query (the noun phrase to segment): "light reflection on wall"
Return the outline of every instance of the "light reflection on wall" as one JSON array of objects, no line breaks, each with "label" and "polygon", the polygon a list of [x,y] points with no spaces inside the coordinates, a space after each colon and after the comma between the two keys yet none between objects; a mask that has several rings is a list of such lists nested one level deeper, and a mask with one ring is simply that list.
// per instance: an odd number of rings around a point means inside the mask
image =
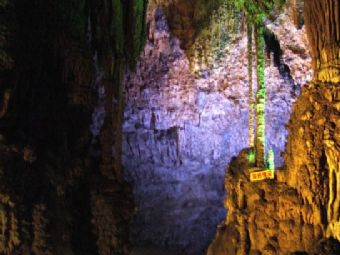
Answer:
[{"label": "light reflection on wall", "polygon": [[[231,158],[248,145],[248,96],[246,38],[241,39],[215,68],[198,76],[190,71],[189,61],[179,46],[179,41],[170,34],[167,25],[159,14],[159,23],[153,33],[153,42],[149,41],[135,73],[126,78],[126,106],[124,127],[123,158],[128,180],[133,184],[138,213],[131,229],[133,242],[149,242],[183,248],[204,249],[214,235],[216,226],[224,217],[225,213],[223,203],[223,184],[225,169]],[[266,59],[267,66],[265,72],[267,83],[267,105],[266,112],[267,148],[272,148],[275,155],[275,163],[279,166],[283,161],[280,154],[284,149],[287,133],[284,125],[288,122],[291,106],[296,95],[293,84],[283,78],[271,59]]]}]

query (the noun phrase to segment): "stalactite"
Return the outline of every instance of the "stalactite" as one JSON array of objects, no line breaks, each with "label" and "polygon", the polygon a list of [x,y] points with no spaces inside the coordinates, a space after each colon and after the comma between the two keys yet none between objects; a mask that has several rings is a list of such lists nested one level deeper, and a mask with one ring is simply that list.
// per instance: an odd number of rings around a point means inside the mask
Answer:
[{"label": "stalactite", "polygon": [[33,251],[35,255],[51,255],[53,254],[50,249],[50,245],[49,240],[50,236],[47,227],[48,229],[48,220],[46,217],[46,213],[47,209],[45,205],[41,204],[34,205],[32,219],[33,230],[33,234],[32,251]]},{"label": "stalactite", "polygon": [[252,147],[253,143],[252,135],[253,131],[252,127],[253,120],[252,107],[253,109],[252,92],[252,61],[250,53],[251,51],[251,32],[250,27],[253,22],[255,25],[255,31],[256,63],[257,86],[256,97],[256,122],[255,149],[256,166],[262,168],[266,166],[266,160],[265,156],[266,150],[265,116],[266,98],[266,90],[264,68],[265,70],[264,51],[265,42],[264,39],[264,21],[266,17],[270,16],[272,12],[280,9],[284,2],[280,0],[256,1],[234,0],[232,2],[236,8],[243,11],[247,18],[248,42],[248,63],[249,97],[249,133],[248,131],[249,146]]},{"label": "stalactite", "polygon": [[10,255],[20,243],[19,235],[18,230],[18,221],[13,211],[11,211],[10,214],[10,218],[9,235],[8,254]]},{"label": "stalactite", "polygon": [[8,196],[0,194],[0,254],[9,255],[13,255],[16,250],[20,244],[18,229],[18,221],[15,214],[15,210],[13,202],[11,202]]},{"label": "stalactite", "polygon": [[132,10],[132,12],[130,12],[133,16],[131,19],[133,22],[130,27],[129,32],[132,33],[128,36],[132,39],[128,40],[129,43],[131,40],[131,52],[128,57],[128,62],[130,67],[133,68],[138,58],[140,53],[143,49],[144,45],[146,41],[146,23],[142,21],[144,21],[146,17],[146,13],[147,3],[145,0],[133,0],[131,5],[130,3],[130,7]]},{"label": "stalactite", "polygon": [[340,4],[338,0],[329,0],[325,1],[313,0],[307,0],[305,4],[305,21],[308,35],[311,46],[311,51],[313,60],[314,78],[315,81],[336,83],[340,82],[340,52],[339,48],[340,38],[340,22],[339,18],[340,10]]},{"label": "stalactite", "polygon": [[[92,26],[95,30],[97,44],[102,46],[97,46],[99,54],[99,61],[98,65],[103,72],[103,86],[105,90],[105,101],[104,105],[105,113],[104,122],[100,134],[101,155],[100,168],[103,179],[100,179],[100,184],[93,193],[91,197],[91,206],[93,226],[93,231],[97,239],[98,251],[100,255],[112,254],[128,254],[127,240],[128,222],[132,213],[131,199],[128,192],[120,187],[125,187],[123,176],[121,157],[122,149],[122,131],[124,107],[124,85],[123,80],[126,69],[129,67],[133,68],[144,45],[146,33],[145,28],[146,4],[146,0],[131,0],[127,1],[117,0],[104,1],[109,8],[104,10],[95,4],[95,10],[100,13],[103,17],[102,19],[97,19]],[[111,187],[106,187],[106,183],[110,183]],[[118,204],[123,201],[124,206]]]},{"label": "stalactite", "polygon": [[[310,43],[313,62],[314,75],[313,79],[316,86],[311,86],[310,91],[318,91],[326,100],[317,108],[322,109],[335,104],[333,97],[338,97],[338,86],[340,82],[340,21],[339,17],[340,11],[340,0],[307,0],[305,3],[305,20],[307,33]],[[325,125],[323,145],[327,162],[327,168],[321,168],[320,172],[328,172],[328,186],[329,196],[327,204],[320,203],[320,207],[327,207],[327,237],[331,237],[340,240],[340,198],[339,196],[340,188],[339,184],[340,180],[340,163],[339,159],[340,155],[336,146],[337,138],[332,128],[328,127],[327,121]],[[339,117],[332,113],[328,119],[332,122],[337,123],[335,120]],[[329,108],[327,114],[333,112]]]},{"label": "stalactite", "polygon": [[121,59],[116,59],[114,65],[114,78],[113,82],[116,84],[114,94],[113,93],[114,99],[114,117],[113,121],[114,125],[114,145],[115,143],[114,150],[114,157],[115,161],[114,163],[114,167],[118,181],[123,181],[123,174],[121,157],[122,151],[122,127],[123,123],[124,103],[124,97],[123,93],[124,89],[123,78],[124,80],[125,62]]},{"label": "stalactite", "polygon": [[114,48],[113,53],[115,53],[115,55],[123,55],[124,53],[124,45],[125,41],[124,30],[124,11],[123,9],[124,7],[121,0],[112,0],[112,8],[113,20],[111,26],[113,37]]},{"label": "stalactite", "polygon": [[249,140],[249,147],[254,147],[254,142],[255,138],[254,133],[254,104],[253,83],[253,50],[252,46],[253,42],[253,26],[250,21],[247,21],[247,36],[248,56],[248,72],[249,92],[248,104],[249,106],[249,124],[248,122],[249,128],[248,138]]},{"label": "stalactite", "polygon": [[291,119],[287,146],[286,163],[288,170],[288,183],[292,186],[296,187],[306,203],[310,204],[313,211],[312,223],[321,229],[324,237],[340,240],[340,199],[339,195],[340,189],[339,185],[340,177],[340,161],[338,129],[340,124],[337,103],[339,99],[340,67],[339,63],[340,55],[340,41],[339,10],[340,4],[339,0],[307,0],[304,5],[305,21],[312,56],[314,76],[312,82],[306,86],[294,106]]},{"label": "stalactite", "polygon": [[[103,175],[110,178],[114,178],[116,173],[114,172],[112,154],[112,147],[114,144],[113,136],[112,132],[113,128],[113,116],[114,118],[113,111],[113,89],[112,78],[110,74],[109,75],[106,70],[104,78],[105,77],[103,82],[105,90],[105,114],[104,121],[100,135],[101,149],[102,149],[101,158],[101,171]],[[111,69],[112,61],[110,58],[110,64],[106,63],[106,68]]]},{"label": "stalactite", "polygon": [[239,21],[240,14],[239,10],[235,9],[231,3],[225,1],[215,10],[213,10],[208,26],[200,30],[194,43],[189,49],[187,54],[191,65],[190,69],[200,76],[203,71],[212,67],[217,67],[220,63],[224,56],[230,49],[230,42],[237,38],[240,28],[240,19]]},{"label": "stalactite", "polygon": [[291,13],[293,21],[296,27],[297,25],[298,27],[299,16],[297,8],[297,5],[296,0],[289,0],[289,5],[291,8],[291,12],[293,13]]},{"label": "stalactite", "polygon": [[[8,255],[16,254],[16,249],[25,250],[24,254],[46,255],[63,251],[68,254],[96,254],[96,240],[99,248],[110,242],[110,249],[101,254],[106,255],[127,250],[128,236],[128,221],[132,214],[133,208],[130,193],[121,187],[125,187],[121,165],[121,158],[123,110],[123,75],[128,65],[136,62],[145,40],[145,16],[146,0],[105,0],[101,1],[83,0],[35,1],[33,5],[26,1],[0,0],[0,73],[1,163],[1,190],[8,189],[19,204],[19,214],[0,199],[0,205],[4,204],[4,208],[0,208],[0,253]],[[101,76],[98,80],[100,88],[105,87],[105,98],[97,98],[105,108],[106,118],[102,129],[98,131],[101,140],[92,142],[89,124],[96,97],[94,92],[95,74]],[[76,201],[84,181],[88,193],[101,194],[94,198],[104,200],[98,209],[90,196],[83,195],[81,202]],[[101,225],[91,224],[91,216],[95,220],[99,210],[102,214]],[[11,26],[12,19],[18,18],[18,26],[13,30]],[[114,219],[112,225],[103,227],[110,216]],[[91,231],[98,228],[106,229],[94,236]],[[48,201],[48,207],[44,204],[36,204],[39,201]],[[37,154],[33,155],[28,148],[33,148]],[[12,51],[14,60],[21,60],[15,62],[10,58]],[[78,207],[86,208],[86,213]],[[95,72],[95,66],[101,71]],[[84,233],[76,232],[85,229]],[[107,182],[111,187],[107,189]],[[3,171],[2,164],[6,165]]]},{"label": "stalactite", "polygon": [[[122,116],[124,107],[123,94],[123,76],[128,63],[132,68],[139,54],[143,47],[146,35],[145,27],[146,7],[146,0],[131,0],[123,4],[122,0],[113,0],[110,3],[112,7],[111,13],[113,17],[112,22],[109,26],[111,31],[104,33],[101,30],[98,23],[92,25],[96,28],[97,40],[106,42],[104,47],[109,47],[111,38],[113,45],[112,49],[108,49],[106,55],[102,56],[99,64],[103,67],[105,79],[104,83],[105,91],[105,118],[101,134],[102,158],[102,164],[101,169],[104,175],[112,177],[122,181],[121,156],[121,136]],[[131,15],[127,19],[128,11],[131,11]],[[107,20],[97,20],[97,22],[107,22]],[[100,25],[104,27],[108,27],[105,23]],[[112,160],[112,154],[114,154],[114,158]],[[113,146],[114,152],[112,150]]]},{"label": "stalactite", "polygon": [[11,12],[13,1],[7,0],[0,0],[0,12],[2,16],[0,19],[0,72],[7,70],[11,70],[14,66],[14,61],[13,57],[9,48],[10,43],[11,43],[10,39],[12,35],[11,35],[13,31],[14,23],[12,19],[8,19],[8,13]]},{"label": "stalactite", "polygon": [[328,223],[327,232],[327,236],[340,240],[340,154],[335,145],[334,141],[335,139],[328,134],[330,134],[329,130],[325,130],[325,152],[327,160],[327,169],[323,169],[324,171],[328,171],[328,176],[329,184],[328,182],[329,190],[329,195],[327,209],[327,219]]},{"label": "stalactite", "polygon": [[256,63],[257,81],[256,104],[256,144],[255,142],[256,150],[256,165],[259,167],[265,167],[265,147],[266,143],[265,136],[265,117],[266,95],[266,89],[264,71],[265,66],[264,55],[264,44],[265,46],[264,37],[264,27],[260,22],[256,27],[255,31],[256,49]]}]

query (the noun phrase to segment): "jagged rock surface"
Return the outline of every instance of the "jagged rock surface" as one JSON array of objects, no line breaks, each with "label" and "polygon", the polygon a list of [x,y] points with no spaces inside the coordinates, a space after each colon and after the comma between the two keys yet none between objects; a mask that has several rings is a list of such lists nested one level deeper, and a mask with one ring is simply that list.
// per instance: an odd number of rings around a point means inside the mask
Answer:
[{"label": "jagged rock surface", "polygon": [[[339,83],[340,79],[339,68],[337,64],[339,48],[339,33],[340,29],[337,12],[332,11],[340,6],[338,0],[328,2],[320,1],[305,1],[305,10],[306,24],[313,60],[313,80],[303,87],[301,94],[294,104],[288,127],[289,133],[285,154],[285,165],[284,169],[276,171],[276,179],[255,183],[249,182],[249,165],[247,159],[248,151],[244,151],[230,164],[226,177],[225,184],[228,194],[226,201],[226,206],[229,210],[228,216],[225,222],[221,224],[215,239],[209,248],[208,254],[315,254],[339,254],[340,248],[340,209],[339,187],[340,153],[339,122],[340,98]],[[311,12],[319,15],[317,19]],[[322,36],[323,31],[329,31]]]},{"label": "jagged rock surface", "polygon": [[[285,11],[281,14],[272,22],[267,24],[267,28],[272,31],[280,43],[280,47],[282,51],[282,62],[289,67],[289,73],[290,75],[298,86],[302,86],[310,81],[312,77],[313,72],[312,67],[312,60],[310,54],[309,45],[306,32],[305,26],[297,25],[294,21],[294,9],[292,5],[287,4],[285,7]],[[294,0],[294,2],[304,2],[300,0]],[[303,20],[303,17],[299,18]]]},{"label": "jagged rock surface", "polygon": [[330,83],[326,84],[310,83],[303,91],[301,96],[294,106],[293,114],[289,126],[292,138],[296,135],[297,139],[289,139],[287,147],[286,159],[288,171],[287,182],[292,186],[296,187],[305,202],[309,204],[313,207],[314,215],[313,224],[322,226],[324,232],[327,237],[331,237],[340,240],[340,226],[339,222],[340,218],[339,201],[339,166],[340,168],[339,153],[340,138],[339,136],[340,124],[339,120],[340,92],[338,85]]},{"label": "jagged rock surface", "polygon": [[[289,185],[287,181],[287,169],[281,169],[276,171],[276,179],[259,182],[251,182],[249,177],[251,166],[248,161],[248,155],[250,151],[246,149],[231,161],[226,174],[225,185],[228,194],[225,200],[225,205],[228,209],[228,215],[225,222],[219,226],[217,234],[208,251],[207,255],[238,254],[267,254],[273,255],[302,254],[337,254],[335,248],[330,247],[339,247],[339,244],[333,239],[329,240],[326,246],[324,242],[324,227],[320,221],[318,223],[319,216],[315,208],[315,202],[307,200],[296,186]],[[298,174],[302,178],[307,179],[309,174]]]},{"label": "jagged rock surface", "polygon": [[[171,34],[166,18],[161,9],[155,8],[150,16],[149,24],[148,41],[135,72],[128,76],[126,82],[126,104],[124,125],[123,160],[128,181],[133,184],[136,206],[136,218],[131,228],[133,243],[155,243],[159,245],[170,246],[195,254],[201,254],[214,235],[214,228],[223,218],[225,214],[222,203],[224,170],[231,157],[237,155],[242,148],[247,147],[248,90],[247,85],[247,59],[245,35],[240,36],[219,66],[212,70],[206,69],[200,75],[190,72],[190,64],[176,37]],[[299,69],[293,80],[287,72],[280,73],[280,68],[273,63],[273,52],[268,52],[266,72],[268,92],[267,126],[268,134],[268,147],[274,148],[277,165],[283,164],[280,154],[283,150],[287,133],[285,126],[288,120],[292,103],[299,92],[301,79],[304,68],[308,69],[310,59],[304,50],[298,59],[286,64],[293,70]],[[290,29],[289,39],[294,38],[294,43],[302,41],[300,33]]]},{"label": "jagged rock surface", "polygon": [[[124,47],[129,49],[124,58],[129,64],[143,45],[143,24],[146,1],[109,1],[63,0],[55,2],[51,1],[0,0],[0,201],[0,253],[8,255],[21,254],[48,255],[57,254],[74,255],[78,254],[87,255],[129,254],[128,245],[128,226],[133,210],[131,191],[128,186],[118,175],[119,151],[112,157],[112,144],[121,147],[120,121],[111,122],[119,119],[123,111],[116,108],[112,112],[112,100],[121,101],[118,74],[122,66],[117,59],[118,38],[125,41]],[[98,89],[98,110],[95,109]],[[108,8],[115,3],[119,8]],[[127,18],[127,9],[132,10]],[[102,115],[97,119],[99,111]],[[116,132],[112,135],[114,127]]]},{"label": "jagged rock surface", "polygon": [[[225,204],[228,209],[228,215],[225,223],[221,224],[216,237],[209,249],[208,255],[231,254],[294,254],[298,252],[303,252],[307,254],[338,254],[339,248],[339,185],[339,158],[338,147],[340,143],[339,136],[339,106],[340,94],[338,85],[310,83],[303,88],[301,95],[294,105],[289,127],[290,133],[285,156],[286,168],[277,171],[276,181],[268,181],[253,183],[249,181],[249,171],[251,167],[247,160],[247,151],[245,151],[232,161],[226,174],[225,187],[228,193]],[[331,239],[325,241],[326,237]]]}]

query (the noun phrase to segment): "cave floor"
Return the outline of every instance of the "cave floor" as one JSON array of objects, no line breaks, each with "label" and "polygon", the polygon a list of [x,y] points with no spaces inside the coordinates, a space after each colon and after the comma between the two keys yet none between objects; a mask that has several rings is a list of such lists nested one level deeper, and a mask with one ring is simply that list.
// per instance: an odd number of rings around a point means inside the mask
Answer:
[{"label": "cave floor", "polygon": [[132,251],[130,255],[181,255],[177,252],[179,251],[174,251],[168,250],[164,248],[150,247],[136,247],[132,249]]}]

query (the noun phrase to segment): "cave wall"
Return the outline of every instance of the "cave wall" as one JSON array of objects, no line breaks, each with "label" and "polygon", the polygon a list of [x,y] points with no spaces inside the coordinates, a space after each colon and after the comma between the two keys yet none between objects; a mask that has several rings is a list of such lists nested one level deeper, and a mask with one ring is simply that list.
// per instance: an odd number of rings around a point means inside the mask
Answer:
[{"label": "cave wall", "polygon": [[[246,44],[241,22],[236,22],[237,12],[231,15],[230,37],[227,41],[227,51],[219,51],[224,57],[214,66],[209,65],[216,41],[209,38],[209,18],[220,5],[222,1],[151,1],[147,12],[145,0],[119,1],[53,1],[0,0],[0,95],[1,99],[0,120],[0,230],[0,252],[7,254],[128,254],[128,226],[134,208],[136,212],[130,235],[135,244],[148,242],[177,248],[196,255],[206,248],[213,236],[215,227],[225,216],[222,200],[224,168],[231,158],[247,145],[247,75]],[[268,82],[268,146],[274,149],[278,166],[283,163],[281,155],[287,134],[284,126],[287,122],[292,104],[299,93],[300,87],[308,78],[310,61],[301,30],[288,14],[266,24],[276,40],[269,40],[266,73]],[[275,61],[278,48],[270,44],[277,40],[283,52],[279,62]],[[149,36],[141,58],[135,66],[135,61],[144,45],[144,32]],[[133,207],[131,190],[123,180],[123,174],[133,187],[135,208]],[[125,92],[122,83],[127,67],[136,68],[125,79]],[[148,32],[143,20],[148,15]],[[123,114],[124,98],[127,106]]]},{"label": "cave wall", "polygon": [[[301,96],[294,106],[292,118],[290,122],[290,129],[291,137],[288,141],[286,158],[288,171],[288,184],[296,186],[305,201],[313,205],[314,219],[314,224],[319,225],[323,230],[324,237],[340,240],[339,190],[339,131],[339,85],[340,81],[339,52],[340,33],[339,18],[339,1],[334,0],[329,2],[311,1],[305,1],[305,12],[307,32],[313,59],[313,66],[314,74],[313,79],[303,91]],[[303,152],[297,149],[297,146],[301,147],[306,146]],[[299,134],[299,140],[291,139]],[[309,181],[305,181],[305,176],[309,176]],[[298,155],[293,154],[298,151]],[[316,15],[312,17],[312,13]]]},{"label": "cave wall", "polygon": [[200,36],[201,31],[207,27],[209,23],[212,18],[212,14],[221,7],[225,2],[221,0],[211,1],[198,0],[196,1],[186,0],[188,1],[176,0],[151,0],[148,2],[149,8],[149,15],[153,17],[153,10],[158,6],[162,7],[164,13],[168,20],[169,27],[172,32],[180,41],[181,48],[186,51],[187,56],[191,55],[192,47]]},{"label": "cave wall", "polygon": [[[126,77],[126,104],[123,131],[123,164],[126,169],[126,178],[133,185],[136,208],[136,216],[131,227],[131,236],[134,243],[139,244],[152,243],[156,245],[168,246],[194,254],[201,254],[213,237],[216,226],[225,216],[222,198],[224,194],[223,188],[224,170],[230,159],[247,146],[248,121],[247,54],[245,33],[237,35],[227,46],[225,56],[215,68],[201,68],[198,73],[191,69],[191,62],[199,63],[202,59],[196,59],[186,50],[182,48],[181,41],[172,30],[166,11],[156,6],[149,6],[148,15],[148,39],[140,60],[137,64],[136,70]],[[290,10],[286,12],[267,25],[275,42],[279,42],[283,54],[269,41],[266,62],[266,77],[268,81],[268,103],[267,112],[268,147],[274,148],[276,165],[282,165],[283,160],[280,154],[283,150],[286,141],[287,133],[285,126],[288,121],[292,104],[299,93],[302,83],[311,77],[310,65],[311,60],[305,43],[304,32],[295,25],[290,15]],[[279,55],[279,63],[274,61],[274,54]],[[204,42],[204,37],[198,37],[199,43]]]},{"label": "cave wall", "polygon": [[292,112],[288,126],[289,133],[284,156],[284,168],[275,172],[275,179],[254,183],[249,180],[251,168],[247,159],[249,151],[244,150],[229,164],[225,180],[225,187],[229,195],[225,200],[225,205],[229,210],[228,216],[220,225],[214,240],[208,249],[208,254],[328,254],[339,254],[340,249],[339,224],[339,93],[339,68],[338,64],[339,40],[339,1],[315,1],[304,1],[304,11],[306,22],[306,27],[312,59],[313,75],[312,80],[303,86],[301,94],[293,105]]},{"label": "cave wall", "polygon": [[[123,180],[120,167],[120,151],[116,150],[113,158],[112,144],[119,148],[121,134],[119,121],[122,114],[122,75],[129,66],[133,66],[136,58],[144,44],[146,1],[97,1],[75,0],[71,1],[11,0],[1,0],[0,5],[0,92],[1,102],[0,127],[0,254],[128,254],[128,224],[133,211],[133,204],[131,190]],[[102,105],[102,118],[98,119],[97,108]],[[113,101],[118,102],[113,109]]]}]

